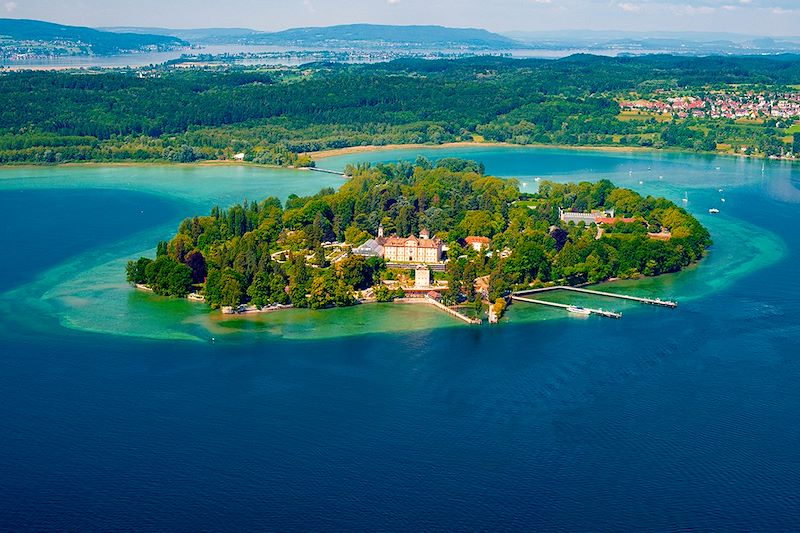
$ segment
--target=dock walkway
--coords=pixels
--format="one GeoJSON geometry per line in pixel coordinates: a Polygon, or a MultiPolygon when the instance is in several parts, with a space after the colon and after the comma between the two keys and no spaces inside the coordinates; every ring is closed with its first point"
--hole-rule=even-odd
{"type": "Polygon", "coordinates": [[[347,176],[344,172],[327,169],[320,168],[314,167],[305,167],[310,171],[319,172],[337,175],[345,177],[347,177],[347,176]]]}
{"type": "Polygon", "coordinates": [[[677,302],[658,299],[645,298],[615,293],[569,286],[555,286],[550,287],[520,291],[514,293],[515,296],[520,296],[558,290],[563,290],[599,296],[615,298],[637,302],[645,304],[671,308],[677,308],[677,302]]]}
{"type": "MultiPolygon", "coordinates": [[[[565,309],[569,309],[573,307],[572,305],[527,298],[515,295],[511,295],[512,300],[543,305],[553,307],[565,309]]],[[[598,309],[584,308],[592,314],[608,318],[620,319],[622,315],[620,313],[598,309]]]]}
{"type": "Polygon", "coordinates": [[[424,298],[399,298],[394,301],[398,303],[423,304],[432,305],[456,318],[465,322],[468,324],[477,325],[482,324],[482,320],[475,318],[471,318],[457,311],[426,295],[424,298]]]}

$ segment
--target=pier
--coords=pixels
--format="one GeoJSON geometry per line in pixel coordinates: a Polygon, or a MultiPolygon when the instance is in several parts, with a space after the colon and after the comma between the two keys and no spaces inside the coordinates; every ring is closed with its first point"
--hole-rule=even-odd
{"type": "MultiPolygon", "coordinates": [[[[511,295],[512,300],[560,308],[567,310],[573,306],[568,304],[564,304],[522,297],[523,296],[511,295]]],[[[584,308],[592,314],[608,318],[620,319],[622,315],[620,313],[598,309],[584,308]]]]}
{"type": "Polygon", "coordinates": [[[319,172],[337,175],[345,177],[347,177],[347,176],[344,172],[327,169],[320,168],[314,167],[306,167],[306,169],[310,171],[319,172]]]}
{"type": "Polygon", "coordinates": [[[458,319],[472,325],[478,325],[482,324],[482,319],[471,318],[456,310],[451,308],[432,298],[426,295],[424,298],[399,298],[394,301],[400,303],[423,304],[427,304],[432,305],[458,319]]]}
{"type": "Polygon", "coordinates": [[[677,302],[658,299],[645,298],[621,294],[569,286],[555,286],[543,288],[526,290],[515,292],[513,296],[521,296],[557,290],[563,290],[598,296],[608,297],[638,302],[644,304],[672,308],[677,308],[677,302]]]}

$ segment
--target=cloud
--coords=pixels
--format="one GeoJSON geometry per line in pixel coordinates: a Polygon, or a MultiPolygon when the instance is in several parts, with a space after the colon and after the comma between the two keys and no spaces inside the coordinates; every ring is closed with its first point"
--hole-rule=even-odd
{"type": "Polygon", "coordinates": [[[714,13],[716,10],[716,8],[711,6],[705,5],[677,5],[673,7],[674,13],[681,15],[706,15],[714,13]]]}
{"type": "Polygon", "coordinates": [[[4,4],[4,8],[7,13],[11,13],[13,12],[17,9],[18,5],[17,3],[13,1],[9,1],[4,4]]]}
{"type": "Polygon", "coordinates": [[[619,9],[626,12],[637,12],[641,11],[641,6],[631,3],[627,2],[623,2],[618,4],[619,9]]]}
{"type": "Polygon", "coordinates": [[[400,0],[387,0],[387,3],[390,5],[395,5],[400,3],[400,0]]]}

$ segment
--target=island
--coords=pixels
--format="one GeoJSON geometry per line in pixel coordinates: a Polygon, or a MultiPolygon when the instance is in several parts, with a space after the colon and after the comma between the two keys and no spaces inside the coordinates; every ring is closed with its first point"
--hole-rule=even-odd
{"type": "Polygon", "coordinates": [[[644,197],[631,190],[616,187],[608,180],[562,184],[542,180],[537,193],[522,193],[516,180],[486,176],[481,163],[448,157],[434,163],[420,156],[414,163],[362,164],[347,169],[350,177],[337,192],[329,187],[310,197],[291,196],[283,203],[275,197],[212,210],[209,215],[184,219],[173,239],[158,243],[155,259],[141,257],[126,264],[127,281],[163,296],[192,297],[229,313],[274,310],[289,307],[318,309],[419,298],[477,321],[486,310],[492,318],[501,315],[513,291],[550,286],[579,286],[619,278],[634,278],[676,272],[702,258],[711,243],[709,232],[684,209],[663,198],[644,197]],[[471,312],[454,311],[458,306],[471,312]]]}

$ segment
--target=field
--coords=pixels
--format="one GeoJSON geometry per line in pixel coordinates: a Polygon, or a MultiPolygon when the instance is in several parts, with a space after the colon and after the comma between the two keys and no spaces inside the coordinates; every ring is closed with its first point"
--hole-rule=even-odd
{"type": "Polygon", "coordinates": [[[633,110],[628,110],[624,111],[621,111],[617,118],[621,121],[645,121],[651,119],[653,119],[658,122],[669,122],[673,119],[668,115],[659,114],[646,112],[633,110]]]}

